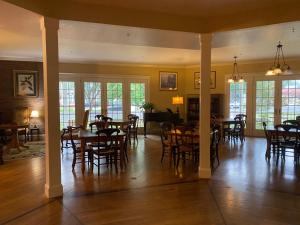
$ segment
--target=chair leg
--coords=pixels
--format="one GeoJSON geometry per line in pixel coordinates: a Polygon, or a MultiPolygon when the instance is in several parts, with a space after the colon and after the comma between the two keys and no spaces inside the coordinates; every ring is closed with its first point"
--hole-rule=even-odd
{"type": "Polygon", "coordinates": [[[161,162],[162,164],[163,160],[165,151],[164,146],[162,149],[161,162]]]}
{"type": "Polygon", "coordinates": [[[98,153],[98,160],[97,158],[98,168],[98,177],[100,174],[100,157],[98,153]]]}
{"type": "Polygon", "coordinates": [[[178,168],[180,159],[180,152],[178,152],[177,157],[177,161],[176,168],[178,168]]]}
{"type": "Polygon", "coordinates": [[[217,148],[216,152],[216,156],[218,164],[219,165],[220,165],[219,156],[218,148],[217,148]]]}
{"type": "Polygon", "coordinates": [[[137,130],[135,133],[135,137],[137,141],[138,142],[137,130]]]}
{"type": "Polygon", "coordinates": [[[74,169],[76,162],[76,154],[74,151],[73,156],[72,169],[73,172],[74,170],[74,169]]]}
{"type": "Polygon", "coordinates": [[[114,161],[116,173],[118,173],[118,169],[117,160],[118,156],[117,152],[115,153],[114,154],[114,161]]]}

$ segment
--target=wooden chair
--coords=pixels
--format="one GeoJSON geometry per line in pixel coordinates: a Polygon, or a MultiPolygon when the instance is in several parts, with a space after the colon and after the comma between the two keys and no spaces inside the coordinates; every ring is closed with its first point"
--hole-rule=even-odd
{"type": "Polygon", "coordinates": [[[299,136],[300,134],[299,130],[299,126],[295,125],[280,124],[275,126],[276,130],[276,139],[278,140],[283,139],[278,143],[277,154],[277,159],[276,163],[278,164],[280,154],[282,159],[284,161],[285,161],[286,153],[291,152],[293,153],[294,157],[294,163],[299,164],[299,158],[300,140],[299,136]],[[286,150],[288,149],[289,151],[286,150]]]}
{"type": "Polygon", "coordinates": [[[120,130],[118,129],[106,128],[108,129],[104,129],[97,131],[98,140],[91,145],[89,145],[90,150],[91,150],[93,155],[92,160],[92,169],[95,164],[98,168],[98,177],[100,173],[100,165],[104,164],[108,166],[114,164],[116,172],[118,172],[118,167],[117,163],[118,157],[118,143],[113,141],[112,136],[113,133],[116,133],[117,136],[120,132],[120,130]],[[101,163],[101,159],[102,160],[105,159],[105,163],[101,163]],[[93,161],[97,160],[97,164],[93,161]]]}
{"type": "Polygon", "coordinates": [[[102,122],[103,121],[107,123],[113,121],[113,118],[107,116],[103,116],[102,118],[102,122]]]}
{"type": "Polygon", "coordinates": [[[176,167],[178,168],[180,160],[181,158],[184,164],[186,157],[187,156],[192,157],[192,161],[194,166],[196,166],[198,162],[199,156],[199,145],[194,138],[194,130],[189,127],[183,126],[177,126],[173,129],[175,129],[175,138],[177,157],[177,162],[176,167]]]}
{"type": "Polygon", "coordinates": [[[215,162],[217,159],[218,167],[220,163],[219,158],[219,147],[218,149],[219,141],[219,131],[215,129],[214,131],[213,129],[210,135],[210,160],[211,168],[213,171],[215,162]]]}
{"type": "MultiPolygon", "coordinates": [[[[81,157],[82,157],[81,150],[81,146],[76,144],[75,141],[77,138],[78,137],[76,133],[76,135],[73,135],[73,132],[75,132],[80,128],[78,127],[73,127],[69,126],[68,129],[69,141],[70,139],[72,149],[73,151],[72,171],[74,171],[75,165],[76,163],[80,163],[82,162],[81,157]],[[80,159],[78,162],[77,159],[80,159]]],[[[91,151],[90,149],[85,147],[84,158],[87,159],[88,164],[90,163],[92,158],[91,151]]],[[[85,161],[86,163],[86,160],[85,161]]]]}
{"type": "MultiPolygon", "coordinates": [[[[161,122],[160,125],[160,134],[162,147],[161,164],[163,161],[163,157],[164,159],[165,154],[169,154],[170,159],[174,158],[173,159],[174,163],[175,166],[176,155],[175,144],[175,140],[173,140],[172,135],[170,135],[173,125],[171,122],[161,122]]],[[[171,160],[170,161],[171,163],[171,160]]]]}
{"type": "Polygon", "coordinates": [[[136,141],[134,140],[138,141],[138,135],[137,137],[138,131],[138,125],[139,117],[135,115],[133,116],[132,116],[129,122],[130,122],[129,127],[130,125],[129,134],[129,142],[131,142],[131,137],[133,137],[134,141],[136,141]]]}
{"type": "Polygon", "coordinates": [[[240,139],[241,142],[245,141],[245,137],[244,132],[246,125],[246,120],[247,116],[243,114],[239,114],[234,118],[235,122],[233,129],[232,129],[230,134],[233,139],[233,140],[238,139],[240,139]]]}
{"type": "Polygon", "coordinates": [[[101,121],[103,117],[106,117],[104,115],[100,114],[99,115],[95,115],[95,119],[99,121],[101,121]]]}
{"type": "Polygon", "coordinates": [[[18,129],[18,137],[23,136],[23,139],[26,144],[28,137],[29,117],[30,118],[29,108],[27,107],[21,107],[19,108],[15,108],[13,111],[13,116],[12,123],[19,125],[28,125],[28,127],[18,129]]]}
{"type": "Polygon", "coordinates": [[[277,139],[277,136],[272,134],[272,133],[267,131],[267,125],[264,121],[263,123],[263,127],[265,135],[267,141],[267,145],[266,154],[265,153],[266,158],[270,159],[270,153],[272,149],[273,155],[275,154],[277,149],[279,146],[280,141],[282,140],[281,138],[277,139]]]}
{"type": "Polygon", "coordinates": [[[95,126],[96,128],[96,130],[101,130],[107,128],[108,128],[108,123],[103,121],[95,121],[89,124],[89,126],[92,133],[94,129],[95,126]]]}
{"type": "MultiPolygon", "coordinates": [[[[68,126],[67,128],[63,128],[61,132],[61,153],[65,149],[71,148],[70,147],[68,140],[69,142],[69,136],[70,138],[68,131],[69,131],[68,126]]],[[[72,134],[73,136],[74,137],[79,130],[80,129],[86,129],[87,127],[88,120],[89,116],[89,110],[86,110],[84,113],[82,124],[81,124],[77,126],[77,130],[73,130],[72,134]]]]}

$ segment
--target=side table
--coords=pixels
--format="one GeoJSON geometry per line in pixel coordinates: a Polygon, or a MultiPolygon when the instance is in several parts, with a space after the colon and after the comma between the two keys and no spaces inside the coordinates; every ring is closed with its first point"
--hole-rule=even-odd
{"type": "Polygon", "coordinates": [[[40,129],[38,128],[30,128],[29,133],[30,131],[30,140],[33,141],[33,137],[34,133],[35,132],[37,139],[38,142],[39,140],[40,136],[39,138],[40,134],[40,129]]]}

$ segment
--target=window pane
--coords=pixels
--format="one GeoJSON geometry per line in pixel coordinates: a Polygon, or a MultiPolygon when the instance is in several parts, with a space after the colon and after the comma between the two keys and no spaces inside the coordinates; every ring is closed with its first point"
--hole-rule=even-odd
{"type": "Polygon", "coordinates": [[[89,110],[89,122],[95,120],[95,116],[101,114],[101,83],[97,82],[84,82],[84,106],[85,110],[89,110]]]}
{"type": "Polygon", "coordinates": [[[68,126],[74,126],[75,124],[75,82],[69,81],[60,81],[59,84],[59,93],[60,113],[60,129],[66,128],[68,126]]]}
{"type": "Polygon", "coordinates": [[[123,84],[121,83],[107,83],[107,114],[110,118],[111,117],[116,120],[120,120],[123,119],[123,84]]]}
{"type": "Polygon", "coordinates": [[[140,120],[139,121],[139,127],[142,127],[143,125],[143,113],[140,108],[145,101],[145,83],[130,83],[130,104],[131,102],[130,111],[131,113],[136,115],[139,116],[140,120]]]}
{"type": "Polygon", "coordinates": [[[246,114],[246,108],[247,90],[247,83],[245,82],[241,83],[230,83],[230,107],[229,112],[230,118],[234,118],[237,114],[246,114]]]}
{"type": "Polygon", "coordinates": [[[299,87],[300,80],[283,80],[282,83],[282,97],[281,120],[282,122],[286,120],[292,120],[296,118],[299,114],[300,110],[300,85],[299,87]]]}
{"type": "Polygon", "coordinates": [[[256,119],[255,125],[255,129],[259,129],[259,130],[263,129],[263,124],[261,123],[266,122],[268,127],[274,127],[274,96],[275,88],[274,90],[275,85],[275,81],[257,81],[256,84],[256,115],[255,119],[256,119]]]}

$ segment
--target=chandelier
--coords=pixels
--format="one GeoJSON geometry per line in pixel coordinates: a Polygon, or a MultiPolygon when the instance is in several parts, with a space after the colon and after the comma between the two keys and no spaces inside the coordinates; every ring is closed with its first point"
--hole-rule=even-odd
{"type": "Polygon", "coordinates": [[[228,83],[234,83],[238,82],[240,83],[244,82],[244,80],[242,76],[240,75],[239,74],[237,64],[237,56],[234,56],[233,72],[231,76],[228,80],[228,83]]]}
{"type": "Polygon", "coordinates": [[[278,75],[287,75],[292,74],[292,72],[290,66],[287,64],[286,64],[282,48],[283,46],[280,42],[279,43],[277,46],[276,54],[275,56],[273,65],[270,68],[266,73],[265,75],[269,76],[278,75]],[[282,64],[280,64],[280,61],[282,61],[282,64]]]}

